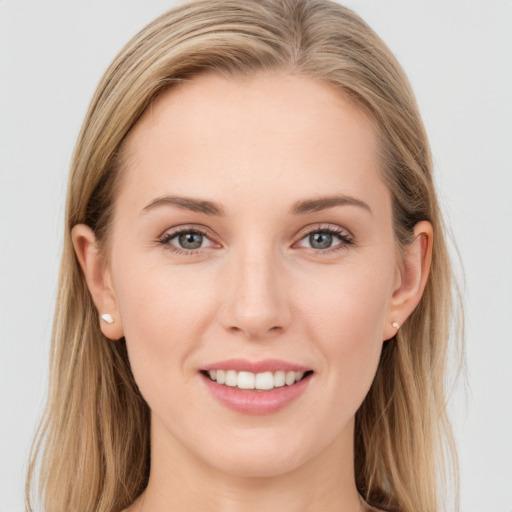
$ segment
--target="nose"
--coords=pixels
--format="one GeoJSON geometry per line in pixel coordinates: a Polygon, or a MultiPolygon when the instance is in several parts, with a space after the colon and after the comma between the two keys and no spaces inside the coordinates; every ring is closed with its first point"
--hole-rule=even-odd
{"type": "Polygon", "coordinates": [[[261,247],[231,255],[230,261],[225,270],[225,281],[220,283],[223,299],[220,315],[221,322],[224,328],[233,333],[243,335],[250,340],[260,340],[275,336],[287,329],[291,320],[290,304],[288,298],[289,288],[286,283],[286,277],[283,264],[270,248],[262,251],[261,247]]]}

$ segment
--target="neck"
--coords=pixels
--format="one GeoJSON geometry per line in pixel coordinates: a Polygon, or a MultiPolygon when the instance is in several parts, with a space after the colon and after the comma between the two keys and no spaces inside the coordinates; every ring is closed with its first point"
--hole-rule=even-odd
{"type": "Polygon", "coordinates": [[[143,496],[130,508],[130,512],[171,512],[177,510],[192,510],[214,512],[261,512],[304,512],[314,510],[326,512],[361,512],[363,508],[355,485],[353,463],[353,424],[343,436],[307,462],[283,473],[270,476],[242,476],[222,471],[209,465],[192,453],[167,432],[163,435],[162,430],[152,428],[151,471],[148,486],[143,496]]]}

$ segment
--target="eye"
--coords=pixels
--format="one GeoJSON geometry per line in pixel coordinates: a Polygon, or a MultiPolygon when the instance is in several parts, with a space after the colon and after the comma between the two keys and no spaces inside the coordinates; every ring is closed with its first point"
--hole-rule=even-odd
{"type": "Polygon", "coordinates": [[[311,234],[307,237],[311,247],[317,249],[327,249],[331,247],[333,243],[335,234],[334,236],[332,233],[324,232],[316,232],[311,234]]]}
{"type": "Polygon", "coordinates": [[[308,247],[315,250],[316,253],[321,254],[329,253],[346,248],[349,245],[353,244],[353,237],[348,231],[342,228],[328,226],[330,227],[322,227],[309,231],[299,242],[299,246],[308,247]]]}
{"type": "Polygon", "coordinates": [[[196,228],[179,228],[174,230],[166,232],[159,238],[159,243],[163,245],[168,249],[176,253],[189,255],[197,253],[199,249],[214,246],[214,245],[209,238],[207,233],[196,228]]]}
{"type": "Polygon", "coordinates": [[[203,239],[205,238],[203,234],[199,232],[186,232],[175,236],[172,240],[175,238],[177,239],[177,242],[181,248],[188,249],[197,249],[201,247],[203,243],[203,239]]]}

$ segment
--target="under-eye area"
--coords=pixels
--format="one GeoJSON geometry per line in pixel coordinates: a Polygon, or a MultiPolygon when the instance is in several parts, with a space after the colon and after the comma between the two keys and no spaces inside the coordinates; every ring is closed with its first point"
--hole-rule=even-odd
{"type": "Polygon", "coordinates": [[[310,377],[314,372],[310,370],[304,372],[279,370],[274,372],[269,371],[265,372],[255,373],[246,371],[224,370],[202,370],[201,372],[204,376],[218,384],[242,390],[246,390],[267,391],[287,386],[291,386],[310,377]]]}

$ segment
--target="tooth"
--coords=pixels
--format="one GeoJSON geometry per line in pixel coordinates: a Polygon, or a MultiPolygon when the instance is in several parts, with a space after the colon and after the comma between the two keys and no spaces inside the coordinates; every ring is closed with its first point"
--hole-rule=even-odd
{"type": "Polygon", "coordinates": [[[256,374],[255,388],[261,390],[271,390],[274,386],[274,380],[272,372],[265,372],[256,374]]]}
{"type": "Polygon", "coordinates": [[[225,385],[232,387],[236,387],[237,385],[237,372],[233,370],[230,370],[226,371],[225,385]]]}
{"type": "Polygon", "coordinates": [[[281,387],[285,385],[285,381],[286,373],[283,371],[276,371],[274,375],[274,386],[277,387],[281,387]]]}
{"type": "Polygon", "coordinates": [[[216,379],[217,383],[222,384],[226,383],[225,382],[226,376],[226,372],[223,370],[217,370],[216,375],[216,379]]]}
{"type": "Polygon", "coordinates": [[[240,389],[254,389],[255,387],[255,374],[251,372],[242,371],[238,373],[237,384],[240,389]]]}
{"type": "Polygon", "coordinates": [[[296,373],[294,371],[290,371],[286,373],[285,382],[287,386],[291,385],[295,383],[295,377],[296,373]]]}
{"type": "Polygon", "coordinates": [[[234,370],[208,370],[208,376],[219,384],[223,384],[230,387],[236,387],[249,390],[253,389],[264,390],[269,390],[286,385],[290,386],[299,381],[304,377],[304,372],[284,371],[280,370],[273,373],[269,371],[256,374],[245,371],[238,372],[234,370]]]}

